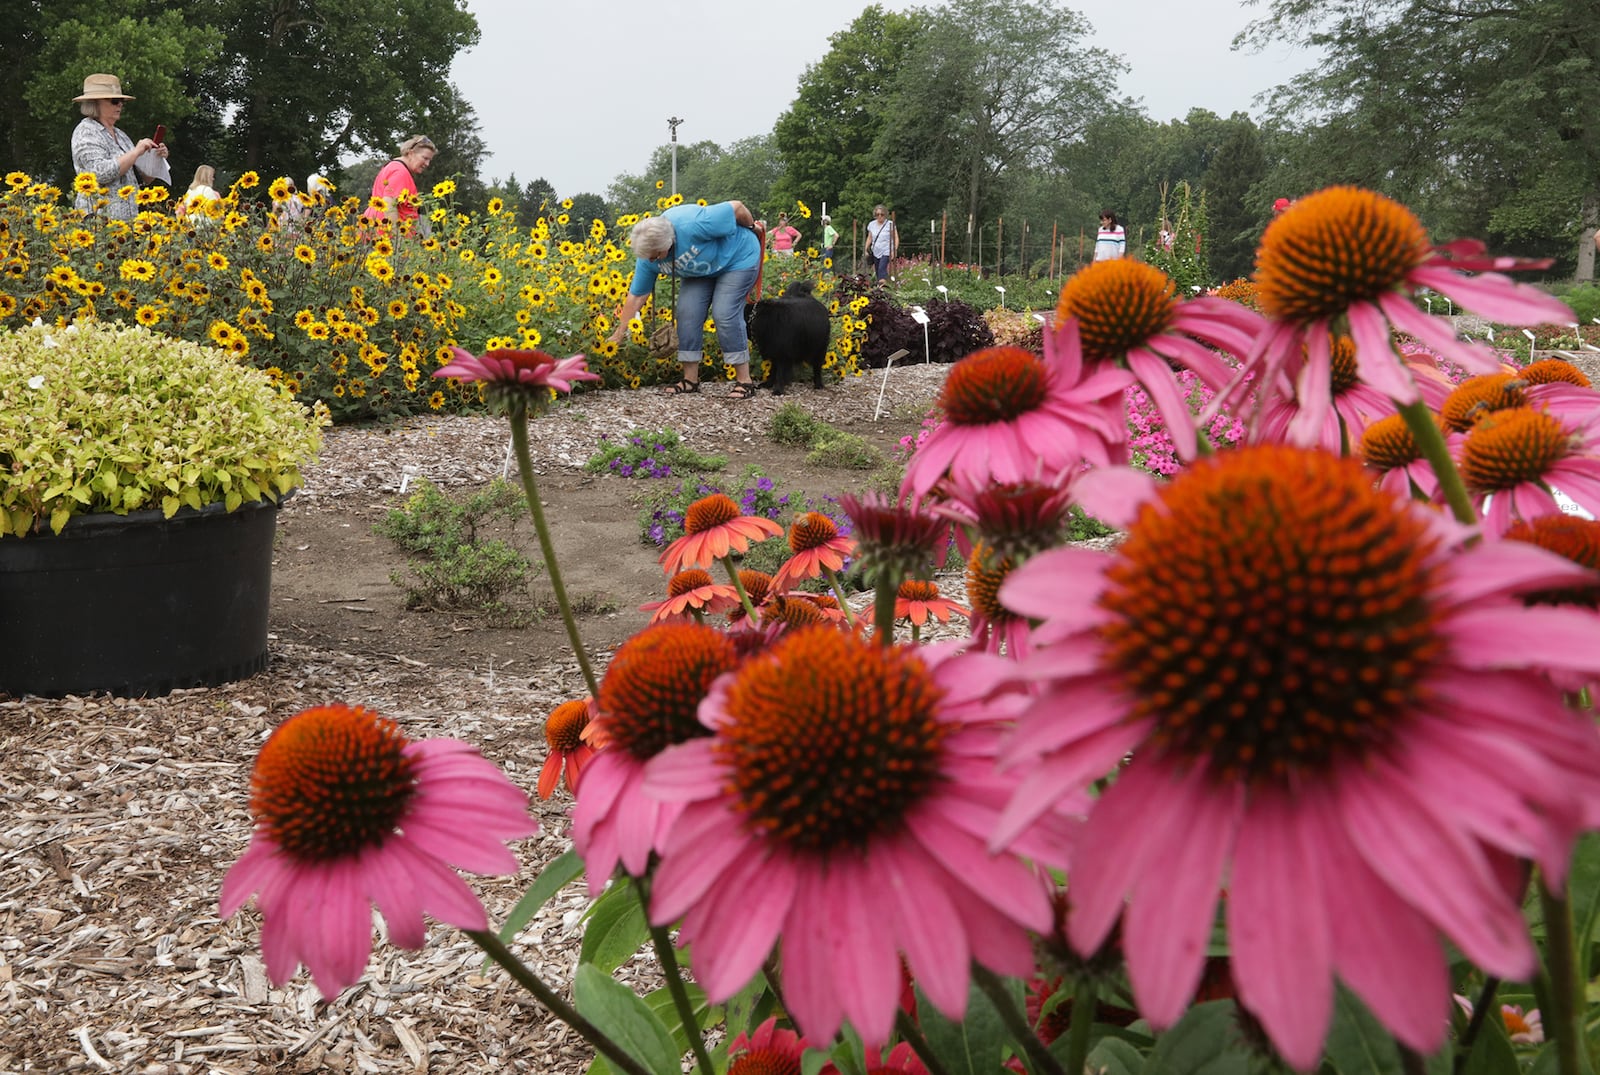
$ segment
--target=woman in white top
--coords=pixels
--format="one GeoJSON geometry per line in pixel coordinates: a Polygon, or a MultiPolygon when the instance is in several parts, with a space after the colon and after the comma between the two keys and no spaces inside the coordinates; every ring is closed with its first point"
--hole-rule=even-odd
{"type": "Polygon", "coordinates": [[[111,219],[132,220],[138,213],[136,194],[138,182],[135,164],[146,152],[153,151],[161,158],[167,158],[168,148],[148,138],[135,142],[117,127],[126,101],[134,99],[122,92],[119,77],[99,73],[90,75],[84,80],[83,93],[75,98],[83,118],[74,130],[71,141],[74,174],[91,173],[107,193],[93,196],[79,193],[76,198],[76,207],[87,212],[99,212],[111,219]],[[128,188],[127,197],[118,194],[128,188]]]}
{"type": "Polygon", "coordinates": [[[214,188],[215,180],[214,167],[207,165],[199,165],[189,188],[177,208],[178,215],[183,216],[193,213],[202,217],[216,216],[221,204],[221,197],[214,188]]]}
{"type": "Polygon", "coordinates": [[[1126,241],[1125,231],[1112,211],[1106,210],[1100,214],[1100,225],[1096,240],[1094,252],[1094,260],[1099,261],[1119,258],[1125,255],[1126,241]]]}

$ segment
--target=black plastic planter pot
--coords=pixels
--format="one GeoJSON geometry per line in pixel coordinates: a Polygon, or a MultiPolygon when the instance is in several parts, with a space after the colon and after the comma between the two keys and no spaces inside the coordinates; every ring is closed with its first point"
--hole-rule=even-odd
{"type": "Polygon", "coordinates": [[[99,692],[130,696],[157,695],[181,688],[225,683],[252,675],[266,667],[271,564],[278,505],[263,501],[228,512],[216,504],[199,511],[184,509],[169,520],[158,511],[73,517],[60,533],[0,538],[0,693],[51,696],[99,692]]]}

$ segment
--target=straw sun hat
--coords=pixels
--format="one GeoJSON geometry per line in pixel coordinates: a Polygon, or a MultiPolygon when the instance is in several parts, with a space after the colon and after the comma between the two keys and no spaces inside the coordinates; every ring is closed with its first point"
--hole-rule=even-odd
{"type": "Polygon", "coordinates": [[[83,86],[83,93],[72,100],[76,102],[105,99],[121,99],[130,100],[135,99],[122,91],[119,78],[111,74],[97,73],[86,77],[83,86]]]}

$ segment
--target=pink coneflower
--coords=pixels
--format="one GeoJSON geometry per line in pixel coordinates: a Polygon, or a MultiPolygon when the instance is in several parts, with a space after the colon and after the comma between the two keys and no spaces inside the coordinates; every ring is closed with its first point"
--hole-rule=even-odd
{"type": "MultiPolygon", "coordinates": [[[[772,575],[751,569],[739,569],[738,574],[739,581],[751,603],[758,613],[762,612],[764,604],[774,592],[772,575]]],[[[728,611],[729,624],[737,624],[746,619],[746,613],[742,603],[728,611]]]]}
{"type": "Polygon", "coordinates": [[[1424,458],[1421,450],[1403,416],[1395,414],[1370,423],[1363,433],[1355,452],[1369,470],[1377,474],[1379,486],[1396,496],[1433,499],[1438,495],[1439,481],[1431,466],[1424,458]]]}
{"type": "Polygon", "coordinates": [[[1456,458],[1462,477],[1490,533],[1504,533],[1514,519],[1529,519],[1561,511],[1552,491],[1562,492],[1593,515],[1600,515],[1600,410],[1581,424],[1570,424],[1545,411],[1523,406],[1494,412],[1478,420],[1456,447],[1456,458]]]}
{"type": "Polygon", "coordinates": [[[509,402],[545,402],[549,392],[570,393],[575,382],[600,380],[599,375],[588,371],[585,356],[577,354],[561,361],[540,350],[506,349],[492,350],[479,357],[459,347],[452,347],[453,361],[433,372],[434,378],[451,378],[466,382],[482,382],[491,398],[498,396],[509,402]]]}
{"type": "Polygon", "coordinates": [[[1122,392],[1133,379],[1127,372],[1105,365],[1085,366],[1075,325],[1068,324],[1063,330],[1046,334],[1046,353],[1043,359],[1017,346],[998,346],[974,352],[952,366],[938,399],[945,418],[909,459],[900,493],[921,499],[947,474],[964,483],[1048,481],[1086,460],[1102,464],[1126,460],[1126,436],[1122,392]]]}
{"type": "Polygon", "coordinates": [[[715,583],[709,573],[701,568],[688,568],[672,576],[668,583],[668,596],[665,600],[641,605],[640,611],[652,612],[651,623],[695,620],[697,614],[709,614],[716,615],[743,608],[737,593],[732,585],[715,583]]]}
{"type": "MultiPolygon", "coordinates": [[[[739,1033],[730,1044],[727,1075],[801,1075],[803,1055],[810,1049],[819,1047],[789,1029],[777,1027],[777,1017],[769,1017],[750,1034],[739,1033]]],[[[822,1071],[833,1068],[830,1063],[822,1071]]]]}
{"type": "Polygon", "coordinates": [[[1519,371],[1504,371],[1472,377],[1461,382],[1439,403],[1427,402],[1438,412],[1441,426],[1449,433],[1467,433],[1482,419],[1495,412],[1531,406],[1573,424],[1579,424],[1600,411],[1600,394],[1560,379],[1540,383],[1532,382],[1519,371]]]}
{"type": "Polygon", "coordinates": [[[254,895],[262,916],[262,949],[270,981],[279,985],[305,963],[322,995],[330,998],[361,977],[371,949],[371,908],[374,903],[386,919],[391,940],[402,948],[421,948],[425,938],[424,913],[468,931],[488,928],[482,904],[451,867],[495,874],[515,874],[519,865],[502,841],[532,834],[539,827],[528,811],[528,797],[468,744],[454,739],[408,740],[395,723],[359,706],[329,705],[304,710],[283,722],[264,743],[252,771],[250,809],[256,824],[246,853],[229,869],[220,892],[219,913],[228,918],[254,895]]]}
{"type": "MultiPolygon", "coordinates": [[[[660,925],[682,919],[680,938],[691,948],[695,977],[715,1003],[741,990],[780,940],[782,993],[798,1028],[818,1040],[831,1039],[845,1018],[868,1043],[887,1042],[901,995],[901,954],[929,1001],[953,1019],[964,1013],[972,960],[1003,974],[1027,973],[1034,963],[1027,931],[1049,928],[1053,912],[1044,878],[1024,857],[988,853],[983,846],[1009,785],[993,766],[1000,724],[1015,713],[1020,695],[982,702],[1007,663],[984,655],[951,657],[948,649],[886,645],[834,630],[814,627],[793,631],[714,686],[699,712],[714,737],[689,741],[662,753],[647,766],[646,791],[684,808],[666,840],[652,886],[651,919],[660,925]]],[[[1016,852],[1046,865],[1058,860],[1072,823],[1063,813],[1045,813],[1016,852]]]]}
{"type": "MultiPolygon", "coordinates": [[[[1524,1010],[1521,1006],[1505,1004],[1500,1006],[1501,1019],[1510,1041],[1519,1044],[1534,1044],[1541,1043],[1545,1040],[1540,1009],[1524,1010]]],[[[1453,999],[1470,1020],[1475,1011],[1472,999],[1462,994],[1454,994],[1453,999]]]]}
{"type": "Polygon", "coordinates": [[[651,625],[623,644],[614,655],[603,678],[587,738],[604,737],[605,747],[584,769],[573,812],[573,843],[583,860],[591,893],[598,894],[619,863],[630,876],[642,876],[666,829],[681,810],[680,804],[661,804],[641,791],[645,763],[671,745],[708,733],[696,718],[696,709],[713,681],[739,663],[734,644],[727,636],[710,627],[690,622],[651,625]]]}
{"type": "MultiPolygon", "coordinates": [[[[1369,424],[1398,413],[1396,401],[1360,381],[1355,358],[1355,343],[1347,336],[1337,336],[1330,342],[1330,405],[1317,409],[1303,407],[1297,396],[1279,396],[1262,410],[1259,421],[1253,426],[1250,439],[1256,443],[1289,443],[1304,447],[1320,447],[1341,455],[1357,448],[1369,424]]],[[[1425,405],[1437,410],[1452,391],[1448,380],[1429,362],[1407,362],[1425,405]]]]}
{"type": "MultiPolygon", "coordinates": [[[[934,509],[935,513],[977,531],[978,537],[997,553],[1021,561],[1034,553],[1059,544],[1070,516],[1074,494],[1065,474],[1050,483],[988,483],[975,487],[952,481],[944,482],[939,489],[947,498],[934,509]]],[[[964,540],[959,542],[970,556],[971,542],[964,540]]]]}
{"type": "Polygon", "coordinates": [[[988,653],[1004,652],[1013,657],[1024,657],[1029,652],[1031,627],[1027,618],[1016,614],[1000,601],[1000,589],[1016,565],[1012,559],[1000,555],[980,541],[970,555],[965,577],[967,598],[970,602],[971,637],[988,653]]]}
{"type": "Polygon", "coordinates": [[[1195,422],[1172,366],[1188,367],[1213,391],[1222,388],[1234,376],[1234,369],[1199,340],[1239,355],[1247,353],[1265,324],[1259,314],[1235,302],[1207,296],[1180,303],[1174,282],[1162,270],[1133,258],[1119,258],[1096,262],[1074,273],[1063,286],[1057,308],[1058,323],[1077,322],[1084,361],[1094,366],[1123,361],[1151,398],[1165,421],[1182,459],[1193,459],[1198,448],[1195,422]]]}
{"type": "Polygon", "coordinates": [[[547,717],[544,730],[547,747],[547,757],[542,767],[537,788],[539,798],[546,801],[553,795],[564,774],[568,792],[575,794],[581,772],[596,754],[596,749],[582,737],[592,718],[593,704],[591,699],[585,698],[561,703],[547,717]]]}
{"type": "Polygon", "coordinates": [[[888,571],[894,577],[925,571],[929,565],[942,566],[950,544],[951,526],[947,520],[902,497],[893,497],[877,492],[867,492],[860,495],[840,494],[839,505],[852,522],[853,533],[858,542],[857,554],[864,572],[888,571]]]}
{"type": "Polygon", "coordinates": [[[802,514],[788,530],[788,541],[792,554],[773,576],[773,586],[780,591],[790,589],[805,579],[818,578],[824,571],[835,572],[842,570],[846,559],[854,553],[855,543],[852,538],[840,534],[834,521],[824,513],[812,511],[802,514]]]}
{"type": "Polygon", "coordinates": [[[773,520],[758,516],[740,516],[737,504],[725,494],[713,493],[691,504],[685,515],[685,534],[667,547],[658,559],[669,575],[690,567],[706,568],[734,552],[745,553],[751,543],[782,534],[784,529],[773,520]]]}
{"type": "MultiPolygon", "coordinates": [[[[1379,193],[1352,187],[1331,187],[1302,198],[1268,225],[1257,253],[1255,277],[1260,306],[1272,321],[1246,358],[1246,369],[1258,371],[1258,398],[1264,406],[1291,382],[1304,411],[1303,425],[1319,429],[1332,391],[1329,333],[1336,319],[1347,319],[1361,382],[1405,405],[1419,400],[1417,385],[1391,343],[1391,329],[1408,333],[1447,359],[1475,372],[1493,372],[1500,363],[1491,350],[1457,340],[1452,323],[1419,311],[1410,300],[1414,289],[1428,287],[1496,323],[1519,325],[1571,321],[1567,306],[1532,287],[1516,284],[1496,271],[1468,277],[1461,270],[1541,269],[1550,262],[1484,257],[1482,244],[1464,240],[1434,248],[1419,220],[1405,207],[1379,193]]],[[[1229,404],[1231,391],[1213,400],[1213,409],[1229,404]]]]}
{"type": "Polygon", "coordinates": [[[1159,1029],[1179,1018],[1199,982],[1224,878],[1232,973],[1240,997],[1293,1068],[1314,1069],[1333,1010],[1335,975],[1405,1044],[1427,1054],[1442,1044],[1451,983],[1441,933],[1488,974],[1521,979],[1535,968],[1535,953],[1501,863],[1528,857],[1559,887],[1588,803],[1600,800],[1600,736],[1586,717],[1567,710],[1545,672],[1600,669],[1600,618],[1588,611],[1525,605],[1519,594],[1587,581],[1589,573],[1541,549],[1510,542],[1467,543],[1474,533],[1427,506],[1375,490],[1359,465],[1317,450],[1247,447],[1203,461],[1155,493],[1112,555],[1070,548],[1042,554],[1014,572],[1001,597],[1018,614],[1042,618],[1019,678],[1039,691],[1003,756],[1019,783],[993,845],[1070,790],[1117,771],[1072,852],[1068,940],[1080,954],[1096,952],[1118,921],[1138,1008],[1159,1029]]]}
{"type": "Polygon", "coordinates": [[[967,608],[941,596],[936,584],[930,581],[909,579],[902,582],[898,589],[895,605],[895,620],[907,620],[915,627],[926,626],[931,619],[941,623],[949,623],[952,615],[967,617],[971,614],[967,608]]]}

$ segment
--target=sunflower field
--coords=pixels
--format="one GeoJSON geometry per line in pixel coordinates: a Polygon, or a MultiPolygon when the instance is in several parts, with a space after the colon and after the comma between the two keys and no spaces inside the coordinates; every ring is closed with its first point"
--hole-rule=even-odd
{"type": "MultiPolygon", "coordinates": [[[[524,228],[497,198],[482,217],[455,211],[452,180],[439,181],[419,199],[426,228],[397,230],[362,219],[368,199],[296,193],[283,178],[265,186],[255,172],[244,172],[222,199],[176,215],[166,187],[139,189],[140,212],[133,221],[112,220],[74,208],[74,196],[105,197],[91,174],[78,175],[70,192],[12,171],[0,191],[0,329],[85,318],[132,323],[224,350],[267,373],[305,403],[323,402],[340,422],[474,406],[481,402],[477,388],[433,379],[431,372],[448,362],[453,345],[478,353],[499,348],[537,348],[556,355],[585,353],[604,388],[635,388],[679,379],[676,359],[651,359],[644,344],[668,310],[649,303],[622,347],[608,342],[634,269],[626,234],[648,212],[624,214],[610,225],[595,219],[583,235],[569,233],[566,202],[524,228]]],[[[773,295],[798,274],[813,279],[817,296],[833,314],[834,335],[825,365],[841,375],[859,375],[867,325],[859,313],[866,300],[842,298],[816,257],[787,258],[780,273],[769,259],[763,291],[773,295]]],[[[709,336],[702,377],[731,376],[709,336]]],[[[683,198],[658,198],[654,213],[683,198]]]]}

